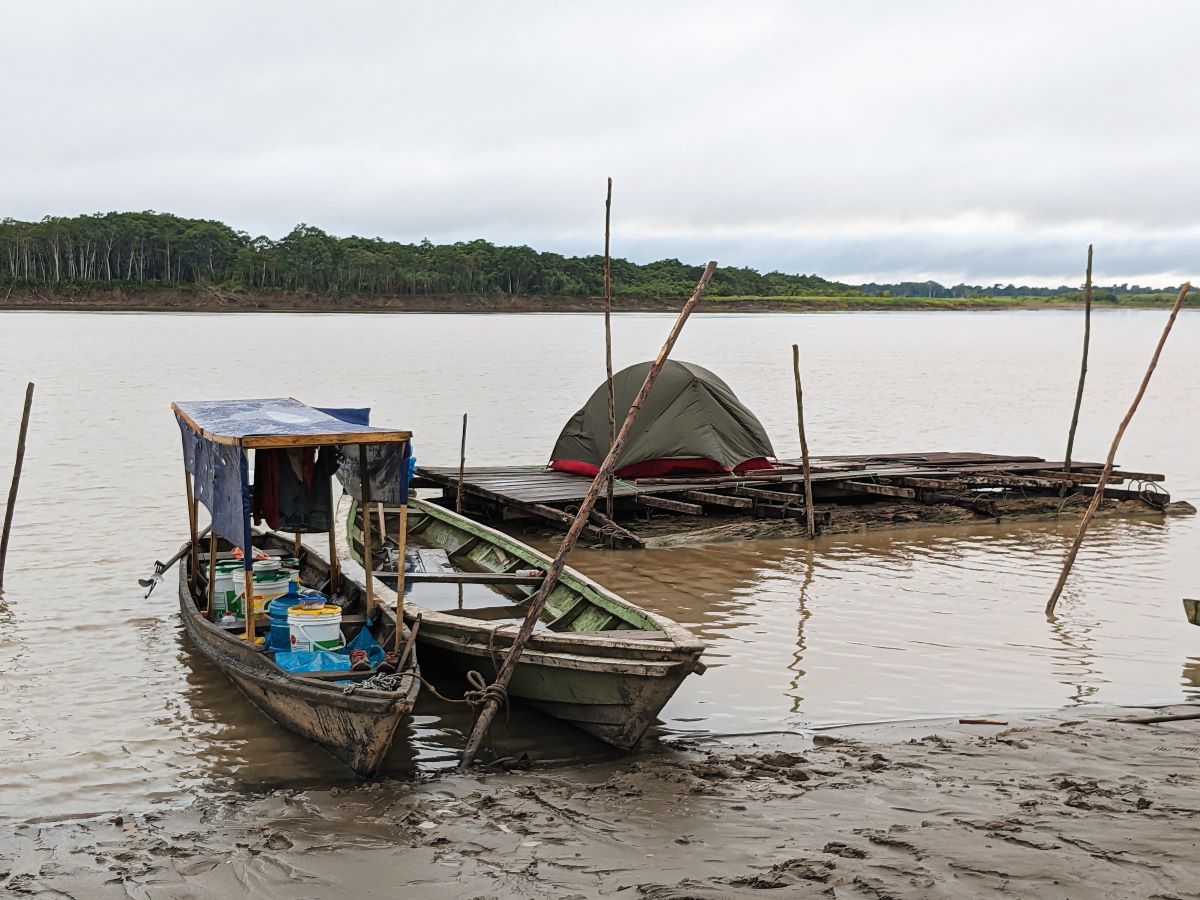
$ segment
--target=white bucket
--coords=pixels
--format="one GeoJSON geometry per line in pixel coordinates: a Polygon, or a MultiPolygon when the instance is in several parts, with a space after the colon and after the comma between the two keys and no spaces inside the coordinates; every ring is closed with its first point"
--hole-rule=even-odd
{"type": "MultiPolygon", "coordinates": [[[[254,577],[254,596],[253,611],[255,615],[265,614],[266,606],[271,600],[288,593],[290,577],[287,572],[281,570],[267,574],[258,571],[254,577]]],[[[233,604],[230,608],[239,616],[244,616],[245,581],[244,574],[240,572],[233,577],[234,598],[232,598],[233,604]]]]}
{"type": "Polygon", "coordinates": [[[231,571],[222,571],[218,568],[214,584],[214,593],[213,608],[218,617],[226,611],[237,596],[235,573],[231,571]]]}
{"type": "Polygon", "coordinates": [[[288,622],[290,631],[291,650],[296,651],[334,650],[344,647],[345,641],[341,631],[342,613],[337,606],[327,605],[316,610],[307,610],[299,606],[289,608],[288,622]]]}

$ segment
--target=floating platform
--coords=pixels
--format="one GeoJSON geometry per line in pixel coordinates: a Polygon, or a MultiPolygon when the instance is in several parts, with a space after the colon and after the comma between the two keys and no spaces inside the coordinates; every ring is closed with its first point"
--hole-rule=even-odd
{"type": "MultiPolygon", "coordinates": [[[[946,505],[970,510],[982,519],[1002,515],[1004,504],[1039,497],[1065,503],[1091,497],[1100,479],[1102,463],[1078,462],[1070,466],[1034,456],[1010,456],[969,452],[929,452],[811,457],[814,515],[819,526],[832,523],[836,509],[891,501],[920,506],[946,505]]],[[[663,514],[677,517],[728,516],[805,520],[803,474],[799,460],[782,460],[779,467],[736,475],[689,475],[614,480],[612,518],[596,510],[584,536],[614,546],[644,546],[645,542],[633,529],[641,522],[663,514]]],[[[559,472],[542,466],[465,467],[462,483],[464,511],[499,520],[531,519],[566,528],[591,485],[591,478],[559,472]]],[[[1172,499],[1161,486],[1164,474],[1114,470],[1104,494],[1107,500],[1137,500],[1152,509],[1164,509],[1172,499]]],[[[459,468],[418,467],[416,487],[439,487],[452,503],[459,485],[459,468]]]]}

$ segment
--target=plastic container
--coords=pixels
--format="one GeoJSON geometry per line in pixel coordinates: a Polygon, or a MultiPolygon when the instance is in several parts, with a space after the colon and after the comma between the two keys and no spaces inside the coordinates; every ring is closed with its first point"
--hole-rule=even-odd
{"type": "Polygon", "coordinates": [[[235,587],[235,576],[233,571],[227,570],[223,571],[218,567],[214,583],[213,606],[214,617],[219,618],[229,608],[230,604],[236,597],[237,593],[235,587]]]}
{"type": "Polygon", "coordinates": [[[298,585],[294,581],[290,584],[288,593],[271,601],[267,606],[269,628],[264,649],[271,652],[287,652],[291,650],[291,635],[289,621],[289,610],[300,600],[298,585]]]}
{"type": "MultiPolygon", "coordinates": [[[[253,607],[253,615],[262,615],[266,610],[267,604],[274,599],[288,593],[290,580],[287,572],[277,568],[273,570],[255,571],[253,575],[254,594],[253,607]]],[[[227,607],[240,617],[244,616],[245,612],[244,596],[245,592],[244,576],[239,579],[235,575],[234,582],[235,596],[227,607]]]]}
{"type": "Polygon", "coordinates": [[[288,609],[288,619],[290,644],[293,651],[305,651],[338,650],[346,644],[341,631],[342,612],[340,608],[334,605],[326,605],[316,609],[307,609],[298,605],[288,609]]]}

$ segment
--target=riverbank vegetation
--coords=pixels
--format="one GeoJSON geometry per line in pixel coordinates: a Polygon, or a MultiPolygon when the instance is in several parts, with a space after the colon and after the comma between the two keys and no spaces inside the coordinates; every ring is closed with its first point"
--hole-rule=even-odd
{"type": "MultiPolygon", "coordinates": [[[[303,223],[278,240],[250,235],[213,220],[189,219],[153,211],[50,217],[34,222],[0,219],[0,276],[6,279],[4,301],[16,291],[28,297],[80,299],[92,294],[138,298],[166,291],[206,296],[287,295],[326,300],[322,307],[340,306],[339,298],[354,298],[403,307],[405,298],[445,298],[450,309],[466,300],[495,308],[514,303],[543,308],[586,309],[603,291],[601,256],[572,257],[522,246],[501,246],[482,240],[439,245],[426,240],[413,244],[354,236],[340,238],[303,223]]],[[[721,266],[708,289],[709,306],[790,308],[945,308],[1066,305],[1081,300],[1077,287],[1033,288],[1010,285],[945,287],[935,282],[849,285],[810,275],[721,266]]],[[[703,268],[672,259],[641,264],[615,258],[612,263],[614,292],[621,306],[632,308],[689,295],[703,268]]],[[[1122,285],[1096,290],[1097,302],[1133,306],[1169,304],[1175,290],[1122,285]]]]}

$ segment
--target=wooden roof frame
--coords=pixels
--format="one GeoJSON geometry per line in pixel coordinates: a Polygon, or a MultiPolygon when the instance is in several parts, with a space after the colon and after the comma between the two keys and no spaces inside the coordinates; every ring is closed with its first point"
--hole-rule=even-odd
{"type": "Polygon", "coordinates": [[[240,447],[244,449],[268,449],[318,447],[336,445],[378,444],[405,443],[412,439],[412,431],[394,431],[384,430],[374,431],[334,432],[299,435],[284,435],[262,434],[235,436],[219,434],[200,427],[177,403],[172,403],[171,408],[177,417],[199,436],[213,443],[240,447]]]}

